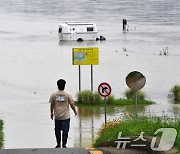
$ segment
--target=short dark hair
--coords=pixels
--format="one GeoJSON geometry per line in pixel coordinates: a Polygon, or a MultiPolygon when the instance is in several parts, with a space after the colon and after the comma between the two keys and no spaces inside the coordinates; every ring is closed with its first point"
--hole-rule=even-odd
{"type": "Polygon", "coordinates": [[[62,79],[59,79],[57,82],[58,89],[60,90],[64,90],[65,88],[66,81],[62,79]]]}

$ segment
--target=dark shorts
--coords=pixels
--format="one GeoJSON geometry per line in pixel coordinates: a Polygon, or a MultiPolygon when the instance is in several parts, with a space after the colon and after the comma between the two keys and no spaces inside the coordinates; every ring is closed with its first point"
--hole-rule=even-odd
{"type": "Polygon", "coordinates": [[[55,131],[60,131],[69,132],[70,124],[70,119],[64,120],[56,120],[55,118],[55,131]]]}

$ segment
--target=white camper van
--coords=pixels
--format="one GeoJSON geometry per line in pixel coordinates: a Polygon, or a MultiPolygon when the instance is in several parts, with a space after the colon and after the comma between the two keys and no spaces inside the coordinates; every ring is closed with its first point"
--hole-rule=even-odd
{"type": "Polygon", "coordinates": [[[86,40],[96,40],[97,38],[97,33],[98,35],[96,24],[94,23],[83,23],[75,22],[73,23],[64,23],[60,24],[59,29],[59,36],[60,40],[64,41],[71,40],[81,41],[86,40]]]}

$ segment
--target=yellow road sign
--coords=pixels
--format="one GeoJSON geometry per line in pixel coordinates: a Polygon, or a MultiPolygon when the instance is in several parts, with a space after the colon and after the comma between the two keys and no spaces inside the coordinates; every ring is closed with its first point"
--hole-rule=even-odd
{"type": "Polygon", "coordinates": [[[99,61],[99,55],[98,48],[73,48],[72,55],[73,65],[98,65],[99,61]]]}

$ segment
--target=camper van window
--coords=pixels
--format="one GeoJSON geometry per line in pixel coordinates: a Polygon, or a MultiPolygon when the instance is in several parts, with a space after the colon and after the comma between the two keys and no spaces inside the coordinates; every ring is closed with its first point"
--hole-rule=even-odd
{"type": "Polygon", "coordinates": [[[87,31],[93,31],[93,27],[87,27],[87,31]]]}
{"type": "Polygon", "coordinates": [[[63,32],[62,31],[62,28],[59,28],[59,33],[63,32]]]}

